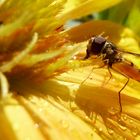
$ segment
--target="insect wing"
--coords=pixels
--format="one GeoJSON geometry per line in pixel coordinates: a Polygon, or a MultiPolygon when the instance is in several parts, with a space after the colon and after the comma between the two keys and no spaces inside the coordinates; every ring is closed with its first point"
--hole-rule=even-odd
{"type": "Polygon", "coordinates": [[[127,51],[120,49],[117,48],[117,51],[124,54],[129,54],[140,57],[140,54],[132,52],[127,51]]]}
{"type": "Polygon", "coordinates": [[[140,70],[135,67],[131,65],[132,64],[127,62],[127,61],[123,61],[121,62],[115,63],[112,65],[112,69],[129,78],[131,78],[135,80],[140,82],[140,70]]]}

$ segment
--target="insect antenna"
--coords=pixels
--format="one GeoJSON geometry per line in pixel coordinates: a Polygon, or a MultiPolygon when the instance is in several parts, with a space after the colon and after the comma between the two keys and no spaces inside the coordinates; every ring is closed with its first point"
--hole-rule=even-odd
{"type": "MultiPolygon", "coordinates": [[[[105,31],[101,32],[98,36],[102,36],[106,33],[104,32],[105,31]]],[[[107,40],[109,37],[110,36],[107,36],[103,37],[107,40]]]]}
{"type": "Polygon", "coordinates": [[[101,32],[98,36],[102,36],[106,33],[104,32],[105,31],[101,32]]]}
{"type": "Polygon", "coordinates": [[[110,37],[108,36],[107,36],[103,38],[107,39],[106,40],[110,37]]]}

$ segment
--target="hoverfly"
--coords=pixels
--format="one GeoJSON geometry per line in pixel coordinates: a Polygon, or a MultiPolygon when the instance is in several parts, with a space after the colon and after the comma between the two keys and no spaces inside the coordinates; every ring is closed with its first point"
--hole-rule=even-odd
{"type": "Polygon", "coordinates": [[[116,45],[109,41],[105,38],[100,35],[98,36],[93,37],[89,40],[86,51],[86,55],[84,59],[87,59],[94,55],[98,57],[100,57],[104,64],[105,67],[107,65],[110,76],[109,80],[111,79],[112,75],[110,69],[112,69],[117,72],[121,74],[127,78],[127,80],[123,87],[122,87],[118,93],[120,109],[120,112],[122,112],[121,97],[121,91],[125,88],[129,81],[129,78],[131,78],[135,80],[140,82],[140,70],[134,66],[134,64],[132,62],[128,61],[122,57],[122,53],[126,53],[138,56],[140,56],[140,54],[136,54],[131,52],[127,52],[120,50],[116,47],[116,45]]]}

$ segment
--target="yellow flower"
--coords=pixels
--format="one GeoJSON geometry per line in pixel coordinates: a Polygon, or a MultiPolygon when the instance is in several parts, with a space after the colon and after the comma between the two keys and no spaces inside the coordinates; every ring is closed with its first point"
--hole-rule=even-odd
{"type": "MultiPolygon", "coordinates": [[[[0,2],[0,20],[2,24],[0,26],[0,64],[1,96],[0,105],[1,109],[0,118],[1,123],[0,128],[0,139],[13,140],[37,140],[50,139],[54,140],[61,139],[87,140],[98,139],[139,139],[139,128],[140,122],[139,101],[140,97],[139,92],[140,89],[139,82],[131,79],[125,88],[121,93],[122,113],[119,112],[120,108],[118,98],[118,92],[124,85],[126,78],[118,73],[112,72],[113,76],[108,82],[109,76],[107,68],[93,69],[94,66],[98,66],[100,60],[96,59],[82,60],[85,56],[85,52],[88,39],[94,35],[98,35],[105,31],[104,36],[109,36],[109,40],[113,42],[119,47],[128,51],[139,52],[139,38],[129,29],[108,21],[91,21],[67,30],[63,30],[63,25],[67,20],[78,18],[93,12],[98,12],[114,5],[120,2],[120,0],[105,0],[99,1],[91,0],[85,1],[79,0],[75,1],[57,0],[53,1],[49,0],[31,0],[27,1],[23,0],[5,0],[0,2]],[[86,77],[90,74],[89,78],[86,77]]],[[[125,58],[134,61],[135,65],[139,67],[139,59],[131,55],[124,55],[125,58]]]]}

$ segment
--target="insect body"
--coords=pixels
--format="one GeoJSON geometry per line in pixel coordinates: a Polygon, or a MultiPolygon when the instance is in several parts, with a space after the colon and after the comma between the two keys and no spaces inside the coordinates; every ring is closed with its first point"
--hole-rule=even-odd
{"type": "Polygon", "coordinates": [[[123,75],[127,78],[127,81],[122,88],[118,93],[119,93],[119,100],[120,108],[120,112],[122,112],[121,97],[120,93],[126,86],[129,81],[129,78],[131,78],[135,80],[140,81],[140,70],[135,67],[134,67],[133,63],[130,62],[124,59],[121,54],[124,52],[125,53],[133,54],[139,56],[140,56],[140,54],[130,53],[132,52],[127,52],[117,49],[117,48],[114,44],[109,41],[107,41],[104,37],[100,36],[95,36],[97,37],[92,37],[89,41],[88,45],[87,46],[86,54],[85,59],[87,59],[91,57],[89,56],[96,55],[97,57],[101,57],[101,58],[104,63],[104,65],[108,67],[109,72],[111,76],[110,77],[111,79],[112,75],[110,69],[110,68],[123,75]]]}
{"type": "Polygon", "coordinates": [[[122,62],[123,60],[122,56],[119,54],[116,47],[113,43],[109,42],[104,38],[100,36],[92,38],[91,37],[91,41],[90,39],[86,52],[87,50],[87,53],[85,59],[89,58],[91,55],[95,55],[103,57],[102,58],[102,59],[106,65],[107,64],[110,67],[112,67],[112,63],[113,64],[117,62],[122,62]]]}

